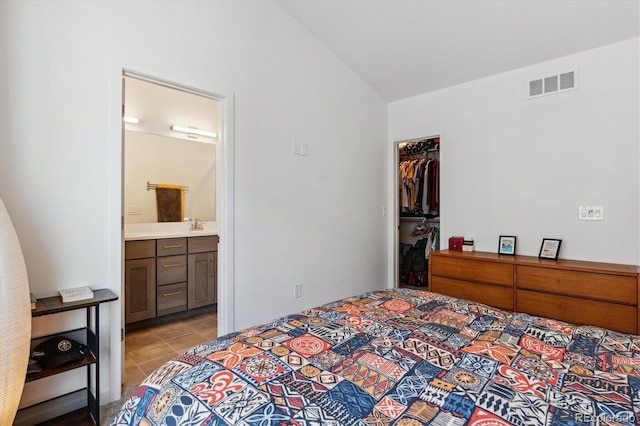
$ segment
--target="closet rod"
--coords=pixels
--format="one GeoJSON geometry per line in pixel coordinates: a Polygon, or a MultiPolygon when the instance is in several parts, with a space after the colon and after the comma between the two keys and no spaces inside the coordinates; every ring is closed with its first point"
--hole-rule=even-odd
{"type": "Polygon", "coordinates": [[[440,221],[440,219],[438,218],[432,218],[414,217],[400,216],[400,220],[404,221],[415,222],[426,222],[435,223],[440,221]]]}
{"type": "MultiPolygon", "coordinates": [[[[152,190],[152,189],[155,190],[158,186],[158,184],[154,184],[147,181],[147,191],[152,190]]],[[[187,192],[188,190],[188,186],[184,186],[184,191],[187,192]]]]}

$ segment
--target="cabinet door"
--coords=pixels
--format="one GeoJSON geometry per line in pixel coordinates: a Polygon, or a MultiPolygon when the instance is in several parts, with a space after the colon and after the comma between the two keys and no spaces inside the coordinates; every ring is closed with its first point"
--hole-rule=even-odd
{"type": "Polygon", "coordinates": [[[125,261],[125,322],[129,323],[155,317],[156,315],[156,269],[155,258],[147,258],[143,259],[129,260],[125,261]]]}
{"type": "Polygon", "coordinates": [[[217,266],[217,252],[207,252],[205,253],[190,254],[188,257],[188,308],[191,309],[212,304],[216,302],[217,266]]]}

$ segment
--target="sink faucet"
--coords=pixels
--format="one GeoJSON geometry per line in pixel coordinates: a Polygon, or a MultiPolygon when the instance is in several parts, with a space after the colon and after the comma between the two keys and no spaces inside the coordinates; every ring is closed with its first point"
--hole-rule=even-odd
{"type": "Polygon", "coordinates": [[[190,222],[190,230],[193,231],[200,230],[204,230],[203,222],[199,219],[197,218],[190,222]]]}

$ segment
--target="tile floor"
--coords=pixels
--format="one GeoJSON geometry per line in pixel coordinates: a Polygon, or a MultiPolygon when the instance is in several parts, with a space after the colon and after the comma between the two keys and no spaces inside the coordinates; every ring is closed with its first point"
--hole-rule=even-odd
{"type": "Polygon", "coordinates": [[[125,336],[125,378],[124,387],[139,384],[142,380],[159,366],[197,344],[217,337],[217,313],[206,313],[202,315],[166,324],[150,326],[146,328],[127,332],[125,336]]]}

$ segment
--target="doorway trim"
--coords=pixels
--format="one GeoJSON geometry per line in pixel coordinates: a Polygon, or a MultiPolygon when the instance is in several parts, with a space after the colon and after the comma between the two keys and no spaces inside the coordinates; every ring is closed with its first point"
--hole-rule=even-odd
{"type": "Polygon", "coordinates": [[[219,136],[216,145],[216,191],[219,198],[216,202],[216,219],[221,237],[219,241],[218,260],[217,300],[218,306],[218,335],[226,334],[235,330],[234,317],[234,193],[234,156],[235,150],[234,119],[234,91],[214,86],[206,82],[193,80],[119,58],[113,58],[112,63],[111,81],[112,85],[110,108],[109,181],[110,191],[109,217],[118,219],[109,221],[109,252],[110,288],[119,294],[120,298],[111,311],[111,315],[119,320],[112,322],[110,333],[110,345],[109,397],[106,401],[119,400],[122,381],[122,373],[124,369],[123,357],[124,315],[124,200],[123,162],[124,124],[122,120],[124,97],[123,76],[130,76],[214,99],[220,102],[221,111],[219,136]]]}

